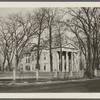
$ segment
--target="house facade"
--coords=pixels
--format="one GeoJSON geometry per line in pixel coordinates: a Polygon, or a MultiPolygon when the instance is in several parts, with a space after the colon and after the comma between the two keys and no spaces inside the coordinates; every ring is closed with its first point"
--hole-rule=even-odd
{"type": "MultiPolygon", "coordinates": [[[[69,72],[70,74],[74,72],[76,72],[76,73],[80,71],[80,50],[74,45],[70,43],[69,43],[64,46],[62,46],[62,68],[60,68],[60,48],[58,47],[52,48],[52,52],[53,64],[53,72],[69,72]]],[[[24,73],[25,72],[32,72],[36,71],[37,55],[37,51],[36,49],[30,52],[26,52],[23,57],[21,61],[20,65],[22,68],[24,73]]],[[[50,65],[49,50],[50,49],[46,48],[41,50],[39,62],[40,66],[39,72],[51,72],[50,65]]]]}

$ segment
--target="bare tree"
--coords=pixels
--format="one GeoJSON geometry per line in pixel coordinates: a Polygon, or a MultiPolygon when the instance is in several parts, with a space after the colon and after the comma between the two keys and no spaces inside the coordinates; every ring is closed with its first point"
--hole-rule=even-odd
{"type": "Polygon", "coordinates": [[[41,36],[45,29],[45,9],[43,8],[39,8],[41,9],[37,9],[34,16],[35,16],[35,21],[37,25],[38,29],[38,37],[37,50],[37,69],[40,69],[39,61],[40,57],[40,52],[39,54],[40,50],[40,46],[41,36]]]}
{"type": "Polygon", "coordinates": [[[93,60],[99,57],[95,57],[95,53],[98,52],[98,47],[96,50],[95,47],[96,46],[98,46],[97,39],[98,41],[97,37],[97,33],[99,36],[99,22],[98,24],[99,16],[100,16],[99,13],[98,8],[88,8],[90,7],[86,8],[82,7],[84,8],[77,8],[71,9],[69,8],[68,12],[72,18],[73,19],[66,21],[68,22],[65,22],[68,28],[69,25],[70,30],[75,34],[78,40],[82,51],[86,59],[87,63],[87,70],[88,74],[90,77],[94,76],[94,71],[95,67],[93,63],[96,63],[94,62],[99,60],[93,60]],[[93,53],[94,51],[94,55],[93,53]],[[95,46],[94,45],[95,43],[95,46]]]}
{"type": "Polygon", "coordinates": [[[55,43],[57,44],[55,45],[60,47],[59,57],[60,55],[60,65],[59,68],[61,72],[62,70],[62,58],[63,52],[62,51],[63,39],[63,35],[65,31],[64,26],[64,24],[60,22],[60,21],[59,19],[56,23],[56,29],[57,31],[55,41],[56,39],[55,43]]]}
{"type": "Polygon", "coordinates": [[[11,70],[11,66],[12,60],[14,53],[11,51],[13,51],[13,47],[10,34],[9,33],[7,29],[7,24],[4,19],[1,19],[0,30],[0,35],[1,39],[0,37],[0,43],[1,51],[3,55],[4,60],[3,61],[3,72],[4,70],[5,63],[7,60],[8,64],[7,68],[10,72],[11,70]]]}
{"type": "Polygon", "coordinates": [[[50,65],[51,71],[53,71],[53,67],[52,56],[52,35],[54,32],[55,28],[54,28],[56,24],[56,20],[59,18],[58,15],[58,8],[47,8],[45,9],[46,11],[46,16],[47,26],[49,33],[49,47],[50,61],[50,65]]]}
{"type": "MultiPolygon", "coordinates": [[[[3,34],[3,38],[1,38],[5,41],[6,39],[6,43],[5,48],[4,48],[7,54],[6,53],[6,58],[8,61],[8,65],[10,62],[10,66],[9,64],[10,68],[12,64],[11,65],[12,61],[11,63],[12,60],[16,62],[15,63],[13,66],[14,70],[13,68],[14,73],[13,73],[15,77],[16,70],[18,70],[18,68],[19,60],[23,53],[23,51],[26,47],[28,44],[29,43],[34,39],[32,38],[36,38],[37,34],[37,28],[36,23],[35,23],[31,20],[34,20],[30,18],[32,18],[31,15],[32,14],[27,14],[27,15],[23,17],[21,14],[11,14],[13,15],[9,15],[9,16],[5,21],[5,26],[2,26],[6,28],[5,29],[4,31],[3,28],[2,29],[3,31],[0,32],[3,34]],[[12,58],[11,56],[12,54],[12,58]]],[[[14,79],[15,81],[15,78],[14,79]]]]}
{"type": "MultiPolygon", "coordinates": [[[[25,20],[22,16],[18,16],[16,15],[12,17],[11,15],[11,19],[12,23],[14,20],[16,24],[12,24],[17,26],[18,24],[18,26],[15,30],[15,37],[14,35],[15,43],[14,41],[15,45],[15,55],[16,53],[15,57],[16,61],[15,67],[16,66],[15,68],[18,68],[18,65],[20,57],[23,51],[28,44],[29,42],[30,44],[30,41],[34,40],[32,39],[36,37],[37,33],[37,29],[36,22],[35,24],[32,20],[34,19],[31,19],[31,14],[28,14],[26,19],[25,20]]],[[[12,26],[14,27],[16,26],[12,26]]]]}

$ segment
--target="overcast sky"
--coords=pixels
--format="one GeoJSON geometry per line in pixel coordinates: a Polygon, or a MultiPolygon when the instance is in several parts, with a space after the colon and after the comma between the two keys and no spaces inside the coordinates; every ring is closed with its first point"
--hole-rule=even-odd
{"type": "Polygon", "coordinates": [[[33,8],[0,8],[0,16],[4,17],[10,14],[15,13],[19,13],[19,12],[23,13],[27,13],[29,11],[33,11],[35,9],[33,8]]]}
{"type": "MultiPolygon", "coordinates": [[[[35,8],[30,7],[32,8],[29,7],[27,8],[0,8],[0,17],[3,16],[1,17],[5,17],[9,15],[9,14],[16,13],[20,13],[21,11],[22,14],[26,14],[25,13],[33,11],[35,8]]],[[[73,37],[73,35],[69,32],[67,33],[69,37],[73,37]]]]}

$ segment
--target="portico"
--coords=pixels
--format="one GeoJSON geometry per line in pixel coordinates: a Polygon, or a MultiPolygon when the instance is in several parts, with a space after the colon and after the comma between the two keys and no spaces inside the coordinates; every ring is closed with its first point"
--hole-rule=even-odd
{"type": "Polygon", "coordinates": [[[71,44],[66,45],[68,46],[62,47],[62,51],[61,52],[59,48],[57,49],[56,50],[56,65],[57,69],[56,67],[57,72],[69,72],[72,77],[72,75],[73,72],[78,72],[80,69],[79,65],[80,67],[79,63],[80,65],[80,53],[79,49],[75,46],[71,44]],[[62,60],[61,59],[62,56],[62,60]],[[62,62],[62,65],[61,63],[62,62]]]}

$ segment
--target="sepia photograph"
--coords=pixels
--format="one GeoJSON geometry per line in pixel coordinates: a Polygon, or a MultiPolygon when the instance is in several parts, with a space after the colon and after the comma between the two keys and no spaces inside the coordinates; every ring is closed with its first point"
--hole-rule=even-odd
{"type": "MultiPolygon", "coordinates": [[[[10,6],[8,2],[4,7],[2,5],[0,8],[0,93],[59,93],[100,93],[100,7],[98,6],[76,6],[74,3],[74,6],[68,6],[68,4],[63,6],[52,6],[57,3],[55,3],[51,6],[45,6],[47,3],[44,4],[40,2],[41,6],[36,6],[34,2],[31,6],[22,6],[25,4],[20,2],[19,6],[14,6],[17,4],[10,6]]],[[[56,95],[57,98],[60,94],[56,95]]]]}

